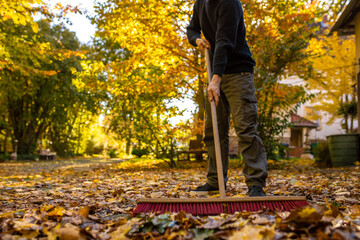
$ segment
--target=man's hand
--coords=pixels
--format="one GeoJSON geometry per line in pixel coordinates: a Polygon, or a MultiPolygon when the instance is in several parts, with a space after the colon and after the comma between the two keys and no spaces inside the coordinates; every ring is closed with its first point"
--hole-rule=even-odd
{"type": "Polygon", "coordinates": [[[206,39],[198,38],[196,40],[197,47],[198,46],[201,51],[205,51],[205,48],[211,49],[210,44],[206,39]]]}
{"type": "Polygon", "coordinates": [[[210,83],[207,90],[208,92],[208,96],[210,103],[214,98],[215,100],[216,107],[218,105],[220,94],[220,89],[221,77],[219,75],[215,74],[214,74],[210,83]]]}

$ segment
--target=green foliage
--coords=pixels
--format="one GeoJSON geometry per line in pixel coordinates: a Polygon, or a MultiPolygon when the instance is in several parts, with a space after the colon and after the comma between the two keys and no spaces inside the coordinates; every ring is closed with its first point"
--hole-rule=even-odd
{"type": "Polygon", "coordinates": [[[310,64],[304,61],[307,57],[305,50],[311,37],[314,35],[316,28],[309,24],[314,22],[316,14],[316,10],[315,1],[310,4],[306,0],[274,1],[258,1],[244,0],[245,18],[248,30],[248,42],[257,63],[255,70],[254,77],[259,110],[258,127],[259,134],[264,143],[268,158],[273,159],[277,158],[276,150],[280,145],[281,137],[286,129],[291,126],[290,120],[291,114],[296,112],[297,108],[302,104],[309,100],[312,96],[307,94],[306,90],[307,86],[297,86],[290,81],[284,85],[281,81],[293,75],[305,75],[310,64]]]}
{"type": "Polygon", "coordinates": [[[17,160],[37,160],[39,159],[39,155],[35,154],[18,154],[17,156],[17,160]]]}
{"type": "Polygon", "coordinates": [[[5,161],[9,160],[10,158],[10,154],[8,153],[1,153],[0,156],[0,160],[5,161]]]}
{"type": "Polygon", "coordinates": [[[259,107],[258,128],[259,134],[263,141],[268,158],[273,160],[285,157],[278,153],[283,149],[282,140],[279,136],[282,136],[286,129],[292,126],[291,121],[291,117],[292,113],[296,113],[297,107],[311,99],[314,95],[307,94],[305,88],[301,87],[294,87],[276,84],[274,89],[264,87],[260,95],[271,96],[271,103],[269,99],[260,97],[259,100],[259,107]],[[285,91],[289,91],[289,94],[285,95],[285,91]]]}
{"type": "Polygon", "coordinates": [[[315,162],[317,166],[322,167],[332,167],[332,163],[330,157],[329,141],[322,141],[321,143],[314,147],[313,152],[316,160],[315,162]]]}
{"type": "Polygon", "coordinates": [[[95,148],[95,143],[93,139],[88,139],[87,138],[86,143],[85,153],[91,156],[94,154],[95,148]]]}
{"type": "Polygon", "coordinates": [[[51,148],[61,156],[72,156],[80,152],[77,144],[81,136],[81,128],[85,127],[89,119],[90,112],[95,112],[95,103],[90,94],[77,88],[73,83],[77,72],[83,70],[80,63],[83,56],[80,52],[80,44],[74,34],[60,25],[51,25],[45,21],[38,21],[39,31],[35,33],[30,26],[18,26],[9,21],[1,30],[7,32],[10,37],[15,36],[27,35],[26,44],[20,47],[15,43],[9,43],[8,50],[13,62],[27,67],[28,71],[6,67],[0,72],[1,86],[0,95],[6,106],[10,125],[13,130],[14,138],[18,140],[18,153],[27,155],[35,153],[37,140],[41,138],[48,138],[52,143],[51,148]]]}
{"type": "Polygon", "coordinates": [[[283,159],[289,158],[287,156],[287,154],[288,150],[289,152],[289,147],[283,144],[280,144],[278,147],[278,158],[283,159]]]}
{"type": "Polygon", "coordinates": [[[344,130],[345,128],[346,133],[349,133],[357,131],[355,130],[354,129],[354,120],[356,119],[357,115],[357,102],[353,100],[352,101],[342,102],[341,101],[340,106],[337,112],[336,113],[337,115],[342,117],[344,121],[343,122],[341,125],[344,130]],[[350,125],[349,127],[348,120],[350,117],[350,125]]]}
{"type": "Polygon", "coordinates": [[[112,158],[116,158],[118,155],[118,153],[116,149],[110,149],[108,152],[109,157],[112,158]]]}
{"type": "Polygon", "coordinates": [[[133,149],[131,154],[137,156],[138,158],[142,158],[141,157],[148,154],[149,153],[147,149],[143,149],[135,148],[133,149]]]}
{"type": "Polygon", "coordinates": [[[353,117],[353,118],[357,116],[357,102],[353,101],[351,101],[349,102],[342,103],[341,102],[340,107],[338,110],[338,115],[343,116],[349,116],[353,117]]]}

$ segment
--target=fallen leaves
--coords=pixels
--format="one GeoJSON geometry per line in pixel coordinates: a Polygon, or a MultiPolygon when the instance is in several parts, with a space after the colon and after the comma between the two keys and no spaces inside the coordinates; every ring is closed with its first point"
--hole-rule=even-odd
{"type": "Polygon", "coordinates": [[[72,227],[66,227],[59,229],[54,232],[58,235],[58,236],[60,240],[86,240],[86,236],[82,233],[81,233],[79,229],[72,227]]]}
{"type": "MultiPolygon", "coordinates": [[[[116,239],[120,240],[127,239],[292,239],[360,239],[359,173],[358,167],[341,169],[337,168],[321,170],[306,165],[290,163],[286,170],[273,170],[269,172],[269,182],[266,192],[270,195],[307,195],[310,206],[298,209],[291,212],[284,212],[263,210],[255,213],[243,212],[231,215],[225,214],[217,216],[197,217],[184,212],[160,214],[151,213],[133,217],[132,211],[136,205],[136,199],[144,197],[190,197],[190,190],[203,183],[206,163],[193,163],[193,169],[168,169],[161,165],[144,164],[144,168],[134,168],[128,163],[89,164],[85,167],[62,166],[58,163],[51,167],[50,162],[37,162],[32,165],[12,164],[8,169],[6,164],[1,164],[0,173],[0,239],[97,239],[101,240],[116,239]]],[[[231,197],[236,196],[245,196],[247,190],[240,168],[231,168],[227,194],[231,197]]]]}
{"type": "Polygon", "coordinates": [[[257,240],[270,240],[274,239],[275,235],[275,224],[271,227],[263,226],[258,226],[246,225],[245,227],[240,230],[242,231],[237,231],[228,239],[231,240],[246,240],[250,239],[257,240]]]}
{"type": "Polygon", "coordinates": [[[285,223],[289,223],[304,224],[309,225],[313,224],[317,224],[320,222],[325,211],[325,207],[313,206],[311,207],[306,207],[293,210],[290,215],[286,218],[285,223]]]}

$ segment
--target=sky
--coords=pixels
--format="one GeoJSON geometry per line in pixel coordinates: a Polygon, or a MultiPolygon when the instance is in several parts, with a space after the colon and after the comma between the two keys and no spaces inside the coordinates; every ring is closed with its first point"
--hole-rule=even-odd
{"type": "MultiPolygon", "coordinates": [[[[87,43],[91,41],[91,37],[94,36],[95,30],[96,32],[95,26],[92,25],[89,19],[87,19],[86,14],[81,15],[81,14],[70,13],[67,17],[71,20],[72,24],[73,25],[70,25],[66,24],[67,28],[72,31],[75,32],[79,40],[83,43],[87,43]]],[[[93,15],[94,13],[94,0],[59,0],[55,1],[52,1],[52,3],[60,2],[63,6],[69,4],[73,6],[78,6],[79,9],[83,9],[87,10],[89,15],[93,15]]],[[[105,0],[97,0],[97,2],[102,2],[105,0]]]]}

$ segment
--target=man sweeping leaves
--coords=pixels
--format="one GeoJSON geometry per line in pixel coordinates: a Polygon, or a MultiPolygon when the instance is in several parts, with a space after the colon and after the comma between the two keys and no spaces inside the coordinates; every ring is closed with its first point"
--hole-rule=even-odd
{"type": "Polygon", "coordinates": [[[248,196],[266,196],[262,188],[266,186],[267,170],[267,159],[263,144],[257,132],[257,118],[258,114],[255,93],[253,74],[255,64],[246,40],[246,31],[243,14],[243,9],[239,0],[196,0],[191,21],[187,29],[187,36],[190,43],[202,50],[206,48],[210,49],[210,56],[212,67],[212,79],[207,89],[208,100],[205,105],[205,131],[204,142],[208,151],[209,159],[207,182],[193,190],[197,195],[219,190],[218,183],[211,115],[210,101],[214,100],[216,105],[224,179],[226,186],[229,161],[229,139],[230,111],[233,118],[234,126],[239,139],[239,147],[246,164],[243,171],[249,191],[248,196]],[[203,32],[205,39],[200,38],[203,32]]]}

